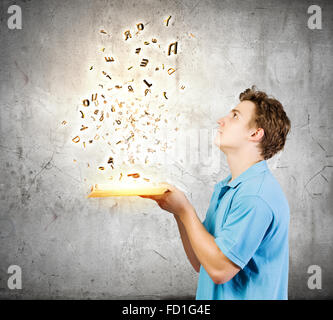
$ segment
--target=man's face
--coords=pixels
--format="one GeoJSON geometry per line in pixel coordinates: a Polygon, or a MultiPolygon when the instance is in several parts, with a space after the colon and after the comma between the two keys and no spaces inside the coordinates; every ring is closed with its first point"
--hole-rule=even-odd
{"type": "Polygon", "coordinates": [[[249,127],[255,113],[255,104],[250,101],[242,101],[224,117],[220,118],[217,123],[219,124],[218,132],[217,132],[214,143],[224,152],[230,150],[234,150],[242,148],[250,142],[249,138],[250,138],[254,128],[249,127]]]}

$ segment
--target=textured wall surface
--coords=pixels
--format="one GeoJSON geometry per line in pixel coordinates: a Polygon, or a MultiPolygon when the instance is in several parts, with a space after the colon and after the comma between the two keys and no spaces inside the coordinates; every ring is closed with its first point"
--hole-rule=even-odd
{"type": "MultiPolygon", "coordinates": [[[[168,58],[177,70],[173,76],[175,88],[185,83],[185,90],[174,90],[168,102],[171,111],[177,109],[183,118],[182,128],[195,131],[216,128],[216,120],[237,104],[238,94],[253,84],[273,95],[282,102],[293,125],[284,151],[267,162],[288,197],[291,211],[290,245],[289,299],[333,298],[333,212],[332,175],[333,161],[332,130],[333,44],[333,5],[331,1],[315,1],[322,7],[322,30],[310,30],[307,26],[309,1],[161,1],[112,1],[102,0],[16,1],[22,8],[22,30],[9,30],[7,9],[14,1],[1,0],[0,65],[0,298],[112,298],[194,298],[198,276],[192,269],[183,250],[176,223],[171,214],[163,212],[151,201],[139,198],[86,199],[89,185],[100,176],[94,170],[89,171],[71,140],[75,131],[71,125],[77,115],[77,105],[97,82],[89,71],[90,64],[97,65],[98,52],[102,46],[128,66],[131,61],[128,50],[135,50],[135,38],[124,41],[123,33],[130,28],[134,34],[137,22],[145,24],[141,40],[158,39],[165,51],[169,43],[178,41],[178,53],[168,58]],[[22,290],[9,290],[7,286],[9,265],[19,265],[22,269],[22,290]],[[322,268],[322,290],[310,290],[307,285],[308,277],[307,270],[313,264],[322,268]],[[101,29],[107,30],[112,36],[100,34],[101,29]],[[170,15],[170,24],[166,26],[164,20],[170,15]],[[61,125],[65,119],[69,126],[61,125]]],[[[203,220],[214,185],[228,174],[226,160],[212,145],[212,161],[171,161],[162,171],[161,175],[183,187],[203,220]]],[[[192,148],[189,157],[194,158],[197,150],[192,148]]],[[[163,91],[164,82],[160,82],[159,90],[163,91]]],[[[186,135],[182,130],[176,139],[186,135]]]]}

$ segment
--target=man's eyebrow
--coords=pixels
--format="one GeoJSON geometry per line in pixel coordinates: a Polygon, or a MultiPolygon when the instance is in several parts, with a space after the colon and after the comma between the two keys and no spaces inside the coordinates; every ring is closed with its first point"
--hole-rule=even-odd
{"type": "Polygon", "coordinates": [[[232,109],[231,112],[235,112],[240,114],[241,115],[242,115],[240,111],[237,109],[232,109]]]}

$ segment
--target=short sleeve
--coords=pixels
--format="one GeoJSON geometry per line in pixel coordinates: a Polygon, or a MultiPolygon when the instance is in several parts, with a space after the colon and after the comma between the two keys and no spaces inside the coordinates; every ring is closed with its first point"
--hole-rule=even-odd
{"type": "Polygon", "coordinates": [[[266,232],[272,221],[273,217],[272,211],[265,201],[259,197],[255,196],[241,197],[232,205],[225,222],[220,230],[216,233],[215,242],[226,257],[243,269],[254,254],[263,239],[266,232]]]}

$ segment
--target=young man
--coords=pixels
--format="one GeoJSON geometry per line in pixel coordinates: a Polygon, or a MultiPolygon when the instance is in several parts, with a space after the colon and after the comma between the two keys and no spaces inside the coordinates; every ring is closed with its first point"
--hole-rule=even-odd
{"type": "Polygon", "coordinates": [[[279,184],[268,168],[266,161],[283,148],[290,128],[290,122],[280,102],[253,87],[240,94],[240,103],[224,117],[218,120],[219,129],[214,142],[226,155],[231,174],[225,179],[216,184],[204,222],[200,221],[193,207],[182,192],[173,186],[169,186],[169,191],[161,196],[149,196],[148,198],[155,200],[161,208],[174,214],[186,254],[194,269],[200,273],[196,295],[196,299],[288,299],[288,271],[289,249],[288,244],[289,206],[279,184]]]}

